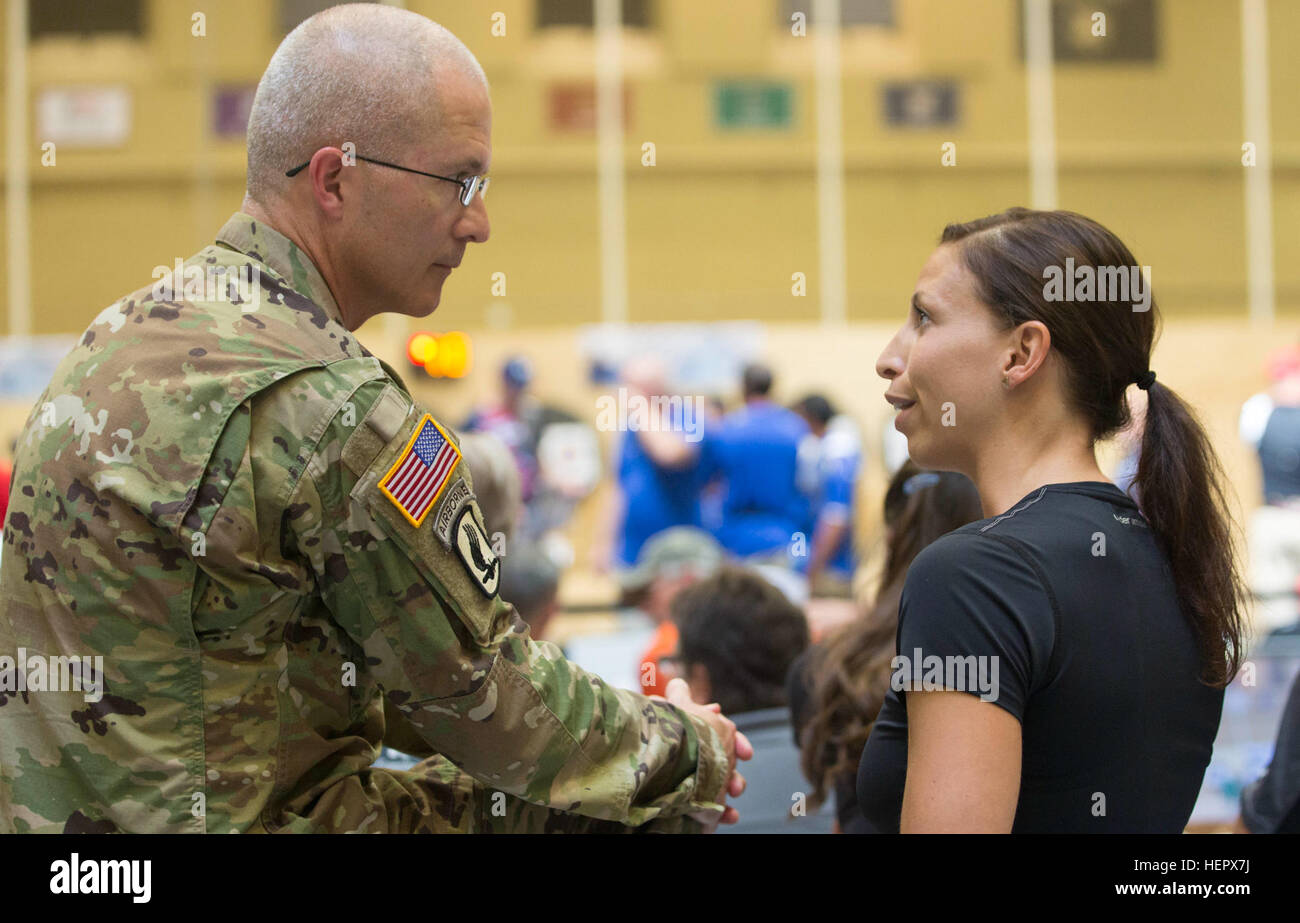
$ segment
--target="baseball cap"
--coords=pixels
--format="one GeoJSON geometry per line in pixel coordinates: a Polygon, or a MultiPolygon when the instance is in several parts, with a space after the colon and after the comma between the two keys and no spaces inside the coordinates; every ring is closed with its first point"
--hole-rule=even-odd
{"type": "Polygon", "coordinates": [[[531,367],[527,360],[521,357],[513,357],[504,364],[503,375],[506,382],[515,388],[522,388],[528,385],[532,377],[531,367]]]}
{"type": "Polygon", "coordinates": [[[676,526],[657,533],[642,546],[634,567],[620,575],[619,580],[622,590],[628,594],[639,592],[661,577],[679,575],[688,571],[704,578],[710,575],[723,563],[723,549],[712,536],[700,529],[687,526],[676,526]]]}

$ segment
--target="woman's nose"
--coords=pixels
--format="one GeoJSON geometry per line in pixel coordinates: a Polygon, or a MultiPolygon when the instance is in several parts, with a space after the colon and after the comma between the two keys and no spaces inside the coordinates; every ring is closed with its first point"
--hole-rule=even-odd
{"type": "Polygon", "coordinates": [[[901,345],[899,336],[895,335],[876,360],[876,374],[885,379],[891,381],[905,369],[905,359],[901,345]]]}

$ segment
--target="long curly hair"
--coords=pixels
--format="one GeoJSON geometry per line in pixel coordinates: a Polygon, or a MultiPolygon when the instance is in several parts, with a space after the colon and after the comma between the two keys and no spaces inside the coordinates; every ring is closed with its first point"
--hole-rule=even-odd
{"type": "Polygon", "coordinates": [[[806,667],[811,686],[809,717],[800,734],[802,770],[813,786],[808,803],[813,808],[823,803],[836,780],[857,774],[858,761],[889,688],[891,661],[895,655],[899,603],[908,568],[920,551],[944,534],[982,517],[979,496],[971,480],[958,473],[922,471],[909,460],[895,473],[885,497],[886,559],[879,590],[873,604],[861,617],[844,626],[811,650],[806,667]]]}

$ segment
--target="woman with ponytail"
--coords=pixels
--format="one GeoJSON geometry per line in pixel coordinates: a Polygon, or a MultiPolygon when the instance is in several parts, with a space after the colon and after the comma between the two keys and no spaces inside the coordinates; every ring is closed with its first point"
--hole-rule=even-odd
{"type": "Polygon", "coordinates": [[[858,792],[863,812],[875,828],[905,831],[1060,832],[1181,832],[1195,803],[1219,724],[1224,690],[1240,664],[1244,604],[1218,459],[1192,410],[1149,368],[1159,310],[1131,252],[1112,232],[1080,214],[1018,209],[948,228],[919,276],[907,321],[876,361],[913,460],[922,467],[961,472],[975,482],[985,518],[946,535],[917,555],[903,586],[891,687],[859,763],[858,792]],[[1130,387],[1146,390],[1147,410],[1133,493],[1141,506],[1105,478],[1095,460],[1095,445],[1128,424],[1130,387]]]}

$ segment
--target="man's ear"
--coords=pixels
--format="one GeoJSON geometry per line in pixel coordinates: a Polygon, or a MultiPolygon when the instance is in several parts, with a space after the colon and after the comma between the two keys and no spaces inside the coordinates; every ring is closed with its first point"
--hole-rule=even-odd
{"type": "Polygon", "coordinates": [[[1009,388],[1013,388],[1035,375],[1045,362],[1051,348],[1051,335],[1045,324],[1035,320],[1022,323],[1009,333],[1009,348],[1004,359],[1004,365],[1001,370],[1004,380],[1009,388]]]}
{"type": "Polygon", "coordinates": [[[313,156],[307,170],[313,198],[318,208],[330,218],[336,219],[341,216],[345,195],[344,171],[351,169],[345,162],[343,153],[339,148],[327,147],[318,150],[313,156]]]}

